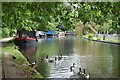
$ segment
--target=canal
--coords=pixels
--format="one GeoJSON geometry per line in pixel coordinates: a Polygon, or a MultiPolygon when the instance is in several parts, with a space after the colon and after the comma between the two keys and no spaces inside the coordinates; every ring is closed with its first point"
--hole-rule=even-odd
{"type": "Polygon", "coordinates": [[[39,41],[39,42],[38,46],[34,48],[24,48],[23,52],[25,57],[30,61],[37,61],[37,64],[36,69],[40,74],[46,78],[66,78],[75,77],[73,78],[80,77],[76,74],[79,72],[79,67],[81,67],[83,71],[83,69],[85,69],[87,74],[89,74],[91,78],[117,78],[118,76],[118,49],[120,49],[120,46],[113,44],[102,43],[85,40],[79,37],[58,37],[56,38],[46,38],[37,40],[39,41]],[[54,60],[54,58],[62,53],[62,57],[63,56],[61,60],[51,63],[45,61],[41,61],[41,59],[45,58],[48,54],[49,58],[49,59],[54,60]],[[72,64],[75,63],[75,72],[70,72],[70,66],[74,65],[72,64]]]}

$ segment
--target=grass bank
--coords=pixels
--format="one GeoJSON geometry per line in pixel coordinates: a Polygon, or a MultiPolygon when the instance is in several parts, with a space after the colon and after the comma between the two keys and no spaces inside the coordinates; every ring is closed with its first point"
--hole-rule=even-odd
{"type": "Polygon", "coordinates": [[[104,41],[103,38],[98,37],[94,37],[94,34],[89,34],[82,36],[84,37],[91,40],[97,40],[110,42],[120,43],[120,41],[115,39],[104,38],[106,39],[104,41]]]}
{"type": "MultiPolygon", "coordinates": [[[[20,66],[16,67],[19,68],[23,71],[24,71],[28,74],[29,74],[28,78],[43,78],[35,69],[31,68],[28,64],[29,64],[26,59],[21,53],[21,52],[16,49],[14,49],[14,45],[12,41],[9,41],[7,44],[7,46],[2,48],[2,53],[9,52],[11,56],[15,56],[17,58],[12,61],[16,62],[16,64],[20,66]]],[[[4,60],[4,56],[3,54],[3,58],[4,60]]]]}
{"type": "Polygon", "coordinates": [[[3,58],[1,56],[3,55],[1,54],[0,53],[0,58],[3,58]]]}

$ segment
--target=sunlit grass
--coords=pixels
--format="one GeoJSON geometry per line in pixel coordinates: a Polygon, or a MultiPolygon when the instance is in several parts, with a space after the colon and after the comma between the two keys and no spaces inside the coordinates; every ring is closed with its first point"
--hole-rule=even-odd
{"type": "Polygon", "coordinates": [[[120,42],[119,40],[111,39],[106,39],[106,41],[115,42],[120,42]]]}
{"type": "MultiPolygon", "coordinates": [[[[102,38],[98,37],[94,37],[93,35],[89,34],[88,34],[84,36],[83,37],[93,40],[104,40],[102,38]]],[[[105,38],[104,42],[105,41],[112,42],[116,42],[116,43],[120,42],[120,40],[119,39],[115,39],[105,38]]]]}
{"type": "Polygon", "coordinates": [[[0,58],[2,58],[2,55],[0,53],[0,58]]]}

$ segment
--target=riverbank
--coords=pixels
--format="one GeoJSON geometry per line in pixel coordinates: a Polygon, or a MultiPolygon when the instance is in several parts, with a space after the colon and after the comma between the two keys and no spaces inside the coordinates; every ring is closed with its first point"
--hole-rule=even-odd
{"type": "Polygon", "coordinates": [[[29,62],[27,62],[26,58],[16,49],[14,49],[14,45],[15,44],[11,43],[8,42],[5,47],[2,48],[2,55],[3,53],[2,57],[3,61],[2,59],[3,64],[2,62],[3,76],[3,78],[44,78],[39,74],[41,73],[39,73],[33,68],[29,66],[29,62]],[[14,55],[15,58],[13,58],[14,55]]]}
{"type": "Polygon", "coordinates": [[[13,37],[9,37],[11,38],[6,38],[0,39],[0,42],[5,42],[9,41],[13,39],[13,37]]]}
{"type": "Polygon", "coordinates": [[[97,42],[101,42],[105,43],[114,44],[120,45],[120,42],[117,40],[109,39],[103,40],[98,37],[97,39],[96,37],[90,38],[86,37],[88,36],[83,36],[83,38],[89,40],[97,42]]]}

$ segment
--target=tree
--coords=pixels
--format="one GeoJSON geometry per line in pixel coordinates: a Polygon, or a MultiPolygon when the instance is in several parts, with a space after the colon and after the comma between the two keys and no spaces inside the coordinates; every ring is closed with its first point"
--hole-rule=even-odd
{"type": "MultiPolygon", "coordinates": [[[[68,30],[72,30],[75,27],[76,23],[77,22],[81,21],[85,24],[90,22],[95,23],[101,26],[101,28],[105,25],[104,24],[109,22],[110,21],[112,22],[112,26],[109,28],[108,33],[114,33],[117,31],[118,34],[120,30],[120,26],[119,22],[120,18],[120,12],[119,7],[120,3],[118,2],[36,2],[38,3],[34,2],[3,2],[2,5],[3,9],[2,7],[3,14],[2,12],[2,21],[3,28],[8,28],[9,30],[13,29],[16,30],[20,30],[22,27],[27,29],[30,30],[33,28],[37,30],[47,31],[48,30],[56,30],[56,26],[60,23],[62,23],[68,30]]],[[[96,28],[102,32],[103,29],[96,28]]]]}

